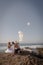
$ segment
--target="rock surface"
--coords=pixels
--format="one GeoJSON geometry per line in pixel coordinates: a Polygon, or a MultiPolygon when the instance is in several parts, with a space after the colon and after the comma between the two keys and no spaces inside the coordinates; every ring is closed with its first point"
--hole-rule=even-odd
{"type": "MultiPolygon", "coordinates": [[[[33,56],[28,53],[26,55],[25,53],[19,54],[14,54],[16,55],[5,53],[0,53],[0,65],[43,65],[43,59],[37,57],[33,55],[33,56]]],[[[41,53],[43,52],[38,52],[41,53]]],[[[43,55],[42,53],[41,55],[43,55]]],[[[40,48],[40,50],[41,50],[41,49],[40,48]]],[[[43,50],[42,49],[42,51],[43,51],[43,50]]]]}

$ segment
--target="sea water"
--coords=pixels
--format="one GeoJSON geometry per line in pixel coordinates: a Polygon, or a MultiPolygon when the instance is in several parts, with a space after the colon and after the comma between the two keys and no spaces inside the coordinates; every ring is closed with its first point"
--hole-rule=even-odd
{"type": "MultiPolygon", "coordinates": [[[[32,44],[34,43],[20,43],[20,47],[22,48],[26,47],[33,48],[43,48],[43,43],[37,44],[39,43],[35,44],[37,43],[32,44]]],[[[0,43],[0,52],[4,52],[7,48],[7,43],[0,43]]]]}

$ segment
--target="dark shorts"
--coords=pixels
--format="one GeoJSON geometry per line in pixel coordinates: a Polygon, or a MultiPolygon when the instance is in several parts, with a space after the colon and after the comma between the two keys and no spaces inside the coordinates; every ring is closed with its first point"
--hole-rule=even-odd
{"type": "Polygon", "coordinates": [[[15,53],[19,53],[17,52],[20,51],[20,48],[16,48],[18,49],[15,49],[15,53]]]}

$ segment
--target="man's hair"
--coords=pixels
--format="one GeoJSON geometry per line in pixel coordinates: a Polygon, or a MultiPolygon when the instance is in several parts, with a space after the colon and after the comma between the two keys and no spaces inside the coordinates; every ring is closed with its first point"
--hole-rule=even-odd
{"type": "Polygon", "coordinates": [[[12,44],[16,44],[13,42],[12,40],[12,44]]]}

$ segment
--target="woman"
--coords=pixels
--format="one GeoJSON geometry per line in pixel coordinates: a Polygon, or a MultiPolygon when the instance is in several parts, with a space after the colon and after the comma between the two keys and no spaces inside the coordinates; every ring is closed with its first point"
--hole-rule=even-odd
{"type": "Polygon", "coordinates": [[[5,53],[12,53],[13,51],[11,47],[12,47],[11,43],[9,42],[8,41],[7,50],[6,49],[5,53]]]}

